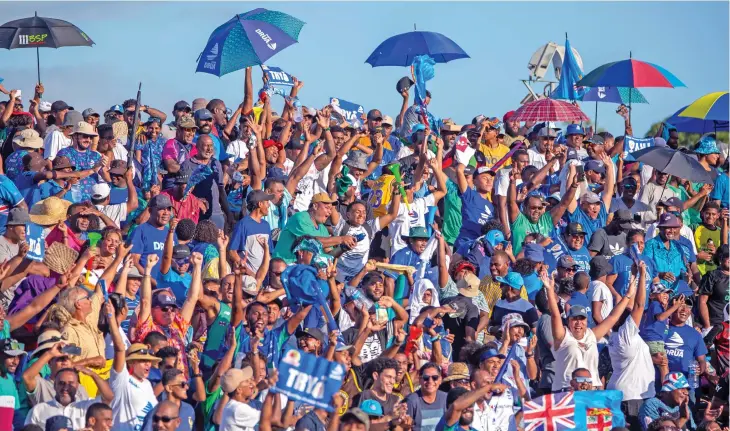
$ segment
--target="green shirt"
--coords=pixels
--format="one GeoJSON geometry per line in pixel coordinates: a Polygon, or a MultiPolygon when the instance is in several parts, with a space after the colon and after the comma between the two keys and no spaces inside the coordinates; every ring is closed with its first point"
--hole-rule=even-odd
{"type": "Polygon", "coordinates": [[[447,193],[444,198],[444,207],[443,228],[442,232],[447,243],[453,245],[460,231],[462,224],[462,217],[461,213],[462,201],[459,194],[457,185],[449,179],[447,179],[447,193]]]}
{"type": "Polygon", "coordinates": [[[223,394],[222,390],[220,386],[212,392],[212,393],[208,391],[208,387],[206,382],[206,398],[202,405],[202,411],[204,419],[204,430],[209,431],[214,431],[218,429],[216,425],[212,423],[212,418],[216,402],[222,398],[223,394]]]}
{"type": "Polygon", "coordinates": [[[0,376],[0,396],[13,396],[15,401],[14,405],[14,409],[17,410],[20,408],[19,397],[18,390],[12,375],[9,374],[5,376],[0,376]]]}
{"type": "Polygon", "coordinates": [[[2,323],[2,329],[0,329],[0,340],[8,339],[11,338],[10,331],[10,326],[7,320],[3,320],[2,323]]]}
{"type": "Polygon", "coordinates": [[[292,250],[292,246],[298,238],[306,235],[316,237],[330,237],[329,231],[326,229],[325,225],[320,223],[318,227],[315,227],[314,223],[308,211],[304,211],[295,214],[289,218],[284,228],[280,234],[279,239],[274,251],[274,258],[282,258],[287,264],[291,264],[295,262],[296,258],[292,250]]]}
{"type": "Polygon", "coordinates": [[[202,364],[205,370],[212,370],[225,354],[227,347],[225,342],[228,329],[231,323],[231,307],[223,302],[219,302],[220,309],[214,321],[209,326],[207,332],[207,337],[204,345],[202,357],[202,364]]]}
{"type": "Polygon", "coordinates": [[[516,256],[521,250],[523,241],[529,233],[539,233],[547,237],[554,229],[554,225],[551,214],[547,212],[542,215],[536,224],[531,223],[529,219],[521,212],[511,227],[513,252],[516,256]]]}

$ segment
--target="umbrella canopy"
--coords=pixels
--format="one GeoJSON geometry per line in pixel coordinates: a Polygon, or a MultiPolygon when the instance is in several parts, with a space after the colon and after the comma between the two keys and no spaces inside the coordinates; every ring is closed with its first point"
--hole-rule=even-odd
{"type": "Polygon", "coordinates": [[[72,46],[91,46],[95,43],[82,31],[74,25],[64,20],[36,16],[10,21],[0,26],[0,48],[10,49],[25,48],[37,48],[41,47],[56,48],[72,46]]]}
{"type": "Polygon", "coordinates": [[[605,64],[597,68],[581,79],[577,84],[578,86],[595,87],[608,87],[608,86],[637,88],[646,87],[684,87],[685,85],[678,78],[668,71],[660,66],[654,64],[633,59],[629,59],[605,64]]]}
{"type": "Polygon", "coordinates": [[[422,55],[428,55],[438,63],[445,63],[453,60],[470,57],[454,41],[439,33],[423,31],[413,31],[390,37],[379,45],[368,58],[365,62],[374,67],[385,66],[399,66],[406,67],[411,66],[415,57],[422,55]]]}
{"type": "Polygon", "coordinates": [[[547,98],[549,99],[542,99],[525,104],[519,108],[511,119],[511,121],[533,121],[537,122],[544,121],[564,121],[568,122],[575,121],[588,121],[588,117],[581,111],[579,107],[568,102],[561,101],[547,98]]]}
{"type": "Polygon", "coordinates": [[[629,92],[629,88],[621,87],[595,87],[590,89],[583,96],[582,100],[585,102],[590,101],[619,104],[640,103],[648,103],[644,96],[636,88],[629,92]]]}
{"type": "Polygon", "coordinates": [[[679,115],[681,117],[688,117],[701,119],[727,122],[730,118],[728,107],[728,92],[714,92],[701,97],[685,108],[679,115]]]}
{"type": "Polygon", "coordinates": [[[635,160],[646,164],[662,172],[698,183],[714,183],[713,175],[705,170],[703,166],[698,161],[687,154],[670,148],[665,146],[660,147],[654,146],[631,153],[635,160]]]}
{"type": "Polygon", "coordinates": [[[680,113],[687,109],[687,105],[677,111],[665,121],[677,129],[678,132],[693,133],[699,133],[701,134],[718,131],[728,131],[730,123],[729,121],[719,121],[679,116],[680,113]]]}
{"type": "Polygon", "coordinates": [[[209,38],[204,51],[200,54],[196,71],[221,76],[231,72],[255,65],[263,64],[274,55],[289,46],[298,42],[299,34],[305,23],[285,13],[258,8],[249,12],[237,15],[214,31],[209,38]]]}

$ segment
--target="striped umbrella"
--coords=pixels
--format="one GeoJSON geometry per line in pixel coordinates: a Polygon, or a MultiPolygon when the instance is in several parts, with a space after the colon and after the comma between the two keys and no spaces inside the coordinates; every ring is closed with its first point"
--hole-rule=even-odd
{"type": "Polygon", "coordinates": [[[728,97],[728,91],[711,93],[701,97],[686,107],[683,111],[678,114],[681,117],[698,118],[698,119],[718,121],[729,121],[728,97]]]}
{"type": "Polygon", "coordinates": [[[524,105],[517,109],[511,121],[533,121],[537,122],[546,121],[568,122],[577,121],[588,121],[589,119],[580,109],[579,107],[571,103],[553,99],[546,98],[531,102],[524,105]]]}

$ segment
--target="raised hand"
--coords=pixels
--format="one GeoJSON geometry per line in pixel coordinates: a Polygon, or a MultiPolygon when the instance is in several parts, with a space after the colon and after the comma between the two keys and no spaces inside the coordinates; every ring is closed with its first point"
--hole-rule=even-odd
{"type": "Polygon", "coordinates": [[[226,249],[229,242],[229,238],[225,234],[223,230],[219,230],[218,232],[217,243],[218,247],[219,245],[219,249],[223,249],[224,250],[226,249]]]}
{"type": "Polygon", "coordinates": [[[261,247],[265,249],[268,249],[269,247],[269,243],[268,238],[264,235],[257,235],[256,238],[256,240],[261,247]]]}
{"type": "Polygon", "coordinates": [[[146,266],[146,270],[149,271],[158,263],[159,259],[159,257],[155,254],[149,254],[147,257],[146,261],[147,265],[146,266]]]}
{"type": "Polygon", "coordinates": [[[197,252],[193,252],[190,258],[190,262],[194,265],[199,267],[202,266],[203,260],[203,255],[197,252]]]}

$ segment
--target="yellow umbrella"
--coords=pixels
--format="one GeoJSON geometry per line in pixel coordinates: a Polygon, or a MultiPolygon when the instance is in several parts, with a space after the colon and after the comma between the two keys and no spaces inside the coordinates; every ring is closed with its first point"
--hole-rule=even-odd
{"type": "Polygon", "coordinates": [[[701,97],[689,105],[683,111],[678,114],[679,117],[685,117],[696,118],[705,120],[724,121],[729,121],[728,100],[729,96],[727,91],[713,92],[701,97]]]}

